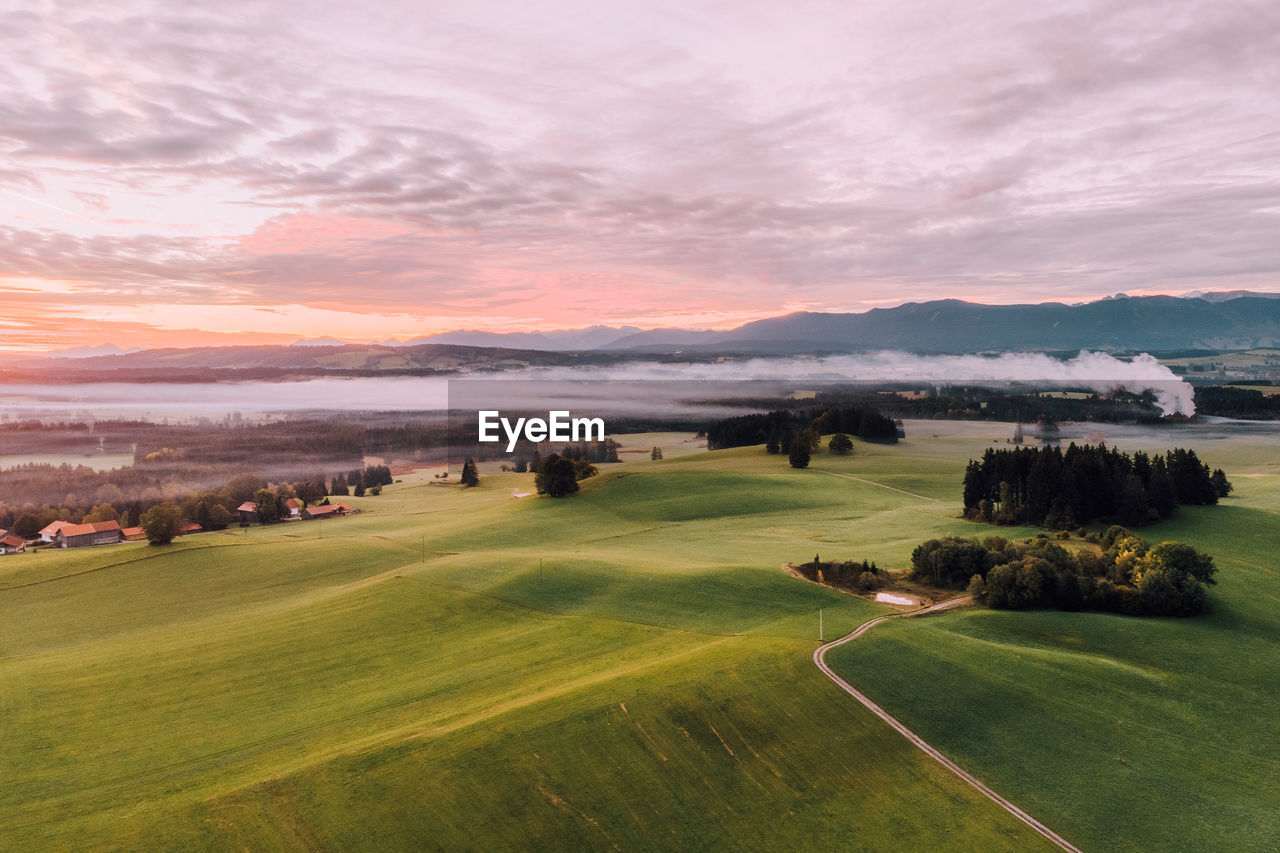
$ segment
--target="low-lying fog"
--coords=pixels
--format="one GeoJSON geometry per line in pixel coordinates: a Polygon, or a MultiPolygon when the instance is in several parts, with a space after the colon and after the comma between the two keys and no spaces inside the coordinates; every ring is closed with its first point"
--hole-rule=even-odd
{"type": "Polygon", "coordinates": [[[1017,353],[994,356],[918,356],[894,351],[826,357],[759,358],[688,364],[633,362],[605,367],[540,369],[464,375],[454,380],[454,396],[465,395],[466,401],[450,400],[450,379],[442,377],[312,378],[282,382],[140,383],[94,383],[63,385],[0,385],[0,409],[8,418],[71,419],[134,418],[159,419],[218,418],[238,412],[249,418],[313,412],[378,411],[439,411],[451,406],[486,407],[481,382],[499,380],[523,386],[520,396],[535,406],[548,381],[591,383],[574,393],[579,409],[595,405],[607,411],[644,411],[658,404],[685,405],[743,396],[742,380],[766,381],[782,393],[811,383],[867,381],[1025,383],[1047,388],[1066,386],[1105,392],[1121,388],[1137,394],[1150,389],[1165,413],[1193,414],[1192,388],[1148,354],[1125,361],[1103,353],[1084,352],[1067,361],[1036,353],[1017,353]],[[699,383],[698,400],[665,392],[644,394],[640,382],[672,383],[691,380],[699,383]]]}

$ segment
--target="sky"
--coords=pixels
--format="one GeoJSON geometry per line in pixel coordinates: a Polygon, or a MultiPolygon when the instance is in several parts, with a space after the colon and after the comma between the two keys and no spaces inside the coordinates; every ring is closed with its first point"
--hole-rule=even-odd
{"type": "Polygon", "coordinates": [[[0,272],[0,352],[95,345],[158,346],[285,342],[321,335],[364,341],[466,328],[505,331],[619,325],[724,328],[797,310],[850,311],[944,297],[988,302],[1085,301],[1109,295],[1280,288],[1280,4],[1273,0],[1164,2],[872,0],[853,2],[388,2],[0,2],[0,272]]]}

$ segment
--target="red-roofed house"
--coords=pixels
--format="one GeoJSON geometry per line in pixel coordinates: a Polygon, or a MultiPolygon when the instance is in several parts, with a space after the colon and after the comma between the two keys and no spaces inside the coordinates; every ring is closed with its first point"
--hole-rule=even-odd
{"type": "Polygon", "coordinates": [[[53,542],[58,531],[64,527],[75,526],[65,521],[54,521],[38,532],[40,537],[44,542],[53,542]]]}
{"type": "Polygon", "coordinates": [[[0,530],[0,554],[10,554],[24,551],[26,543],[22,537],[12,534],[8,534],[7,531],[0,530]]]}
{"type": "Polygon", "coordinates": [[[301,512],[304,519],[310,519],[327,518],[346,515],[350,508],[344,504],[329,504],[309,507],[301,512]]]}
{"type": "Polygon", "coordinates": [[[179,531],[179,535],[185,535],[198,532],[202,532],[204,529],[200,524],[193,522],[183,524],[179,531]]]}
{"type": "Polygon", "coordinates": [[[56,546],[65,548],[107,544],[113,544],[122,541],[122,530],[117,521],[107,521],[86,524],[68,525],[59,529],[55,535],[54,542],[56,546]]]}
{"type": "Polygon", "coordinates": [[[244,524],[261,522],[258,513],[258,508],[256,502],[250,501],[246,501],[240,505],[237,509],[240,515],[240,522],[244,524]]]}
{"type": "Polygon", "coordinates": [[[290,498],[285,501],[285,504],[289,511],[290,518],[299,518],[302,510],[302,502],[295,498],[290,498]]]}
{"type": "Polygon", "coordinates": [[[145,534],[140,526],[138,527],[123,528],[122,531],[123,538],[127,541],[135,541],[145,539],[145,534]]]}

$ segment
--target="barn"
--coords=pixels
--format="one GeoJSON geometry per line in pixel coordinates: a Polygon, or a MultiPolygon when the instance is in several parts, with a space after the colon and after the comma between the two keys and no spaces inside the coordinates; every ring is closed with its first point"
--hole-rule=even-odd
{"type": "Polygon", "coordinates": [[[0,554],[8,554],[21,552],[25,550],[25,540],[21,537],[13,534],[9,534],[7,531],[0,529],[0,554]]]}
{"type": "Polygon", "coordinates": [[[302,511],[302,518],[307,519],[319,519],[328,518],[346,515],[350,508],[344,504],[328,504],[309,507],[302,511]]]}
{"type": "Polygon", "coordinates": [[[66,548],[119,543],[123,538],[123,532],[117,520],[65,526],[58,530],[53,541],[56,546],[66,548]]]}

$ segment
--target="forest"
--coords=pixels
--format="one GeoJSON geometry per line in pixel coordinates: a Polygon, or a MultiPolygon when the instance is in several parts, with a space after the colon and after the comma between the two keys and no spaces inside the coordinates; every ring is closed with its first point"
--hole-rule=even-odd
{"type": "Polygon", "coordinates": [[[896,443],[900,436],[900,427],[891,419],[874,410],[858,407],[833,407],[800,412],[780,409],[764,413],[753,413],[715,421],[705,429],[709,450],[764,444],[768,452],[777,453],[786,449],[794,438],[806,429],[812,429],[817,435],[848,434],[869,442],[896,443]]]}
{"type": "Polygon", "coordinates": [[[995,387],[976,384],[948,384],[915,382],[833,387],[819,392],[815,398],[820,407],[847,405],[873,409],[894,418],[984,420],[1031,422],[1044,418],[1055,421],[1083,421],[1113,423],[1156,422],[1182,417],[1162,415],[1153,392],[1132,393],[1122,390],[1101,393],[1092,388],[1055,385],[1049,390],[1042,388],[995,387]]]}
{"type": "Polygon", "coordinates": [[[949,537],[926,541],[912,552],[911,579],[941,587],[961,588],[964,584],[977,601],[993,608],[1090,610],[1152,616],[1193,616],[1205,610],[1207,585],[1215,584],[1216,568],[1211,557],[1184,543],[1167,542],[1154,546],[1119,526],[1112,526],[1100,540],[1098,549],[1085,547],[1072,552],[1046,537],[1014,542],[995,535],[986,539],[949,537]]]}
{"type": "Polygon", "coordinates": [[[981,460],[969,460],[963,480],[964,514],[969,519],[998,524],[1032,524],[1054,529],[1067,529],[1099,519],[1136,527],[1172,516],[1179,505],[1212,505],[1233,489],[1222,469],[1210,471],[1193,450],[1179,449],[1153,455],[1138,451],[1131,455],[1106,446],[1070,444],[1065,452],[1057,447],[1000,449],[988,448],[981,460]]]}
{"type": "Polygon", "coordinates": [[[1253,420],[1273,420],[1280,419],[1280,394],[1268,395],[1257,389],[1226,386],[1204,386],[1195,389],[1195,403],[1198,414],[1253,420]]]}
{"type": "MultiPolygon", "coordinates": [[[[259,488],[319,483],[323,494],[363,494],[364,490],[391,482],[389,469],[383,465],[365,466],[365,456],[398,456],[408,458],[443,458],[446,435],[443,421],[412,421],[369,419],[361,423],[337,417],[250,422],[230,419],[193,424],[163,424],[141,421],[51,422],[26,421],[0,423],[0,444],[7,454],[81,456],[90,464],[27,462],[0,470],[0,528],[11,528],[22,535],[33,519],[41,521],[36,530],[53,520],[79,521],[116,519],[133,527],[141,513],[161,502],[184,504],[199,496],[207,507],[218,505],[231,510],[259,488]],[[131,459],[132,463],[102,471],[92,463],[113,455],[131,459]],[[255,487],[228,488],[251,479],[255,487]]],[[[206,525],[206,518],[188,514],[187,518],[206,525]]]]}
{"type": "MultiPolygon", "coordinates": [[[[354,494],[358,496],[392,482],[389,466],[364,464],[367,456],[441,463],[475,445],[474,426],[469,432],[440,418],[407,419],[395,416],[363,415],[358,421],[348,417],[305,418],[252,422],[230,417],[215,421],[175,424],[119,420],[79,422],[0,421],[0,445],[8,455],[83,457],[89,464],[26,462],[0,470],[0,527],[28,537],[55,519],[73,522],[115,520],[134,527],[143,513],[159,503],[173,503],[184,509],[184,517],[208,527],[226,526],[235,516],[234,508],[261,489],[273,491],[279,498],[354,494]],[[93,464],[107,457],[125,457],[132,462],[109,470],[93,464]]],[[[618,442],[607,438],[600,442],[580,442],[559,447],[557,455],[575,465],[579,480],[592,463],[618,462],[618,442]]],[[[523,445],[512,461],[517,471],[538,469],[542,454],[533,445],[523,445]]]]}
{"type": "Polygon", "coordinates": [[[61,483],[69,489],[63,501],[0,502],[0,527],[29,540],[52,521],[88,522],[117,521],[124,527],[137,526],[149,509],[166,503],[180,508],[182,517],[207,529],[223,529],[239,519],[235,508],[247,500],[259,502],[261,521],[270,522],[288,517],[287,499],[298,498],[304,506],[328,502],[330,496],[378,494],[383,486],[394,482],[389,467],[382,465],[359,467],[327,477],[322,473],[291,480],[269,480],[258,473],[237,473],[214,485],[185,485],[169,480],[157,485],[145,485],[146,479],[135,477],[137,466],[100,473],[85,466],[28,465],[0,472],[0,478],[9,488],[29,482],[33,489],[55,490],[61,483]]]}

